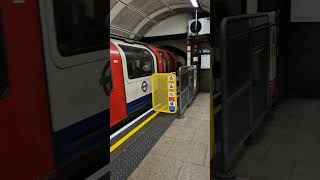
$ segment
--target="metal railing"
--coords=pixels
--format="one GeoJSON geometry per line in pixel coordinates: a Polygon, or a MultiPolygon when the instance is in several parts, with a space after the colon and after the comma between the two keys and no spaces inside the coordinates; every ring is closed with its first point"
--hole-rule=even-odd
{"type": "Polygon", "coordinates": [[[197,86],[196,88],[197,82],[196,83],[197,77],[197,71],[196,66],[182,66],[184,67],[180,67],[178,72],[179,82],[179,114],[180,118],[185,112],[187,108],[192,102],[193,98],[196,96],[197,90],[197,86]]]}
{"type": "Polygon", "coordinates": [[[243,15],[224,18],[221,24],[219,37],[220,41],[218,45],[220,49],[220,59],[222,106],[221,117],[215,121],[215,148],[214,171],[216,174],[231,175],[232,169],[242,146],[245,142],[255,131],[261,124],[266,114],[269,110],[268,101],[268,84],[269,76],[268,71],[270,59],[270,28],[271,26],[268,13],[260,13],[251,15],[243,15]]]}

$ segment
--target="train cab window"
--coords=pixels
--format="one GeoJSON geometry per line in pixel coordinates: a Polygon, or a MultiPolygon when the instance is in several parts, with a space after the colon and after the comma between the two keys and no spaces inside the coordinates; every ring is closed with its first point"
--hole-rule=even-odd
{"type": "Polygon", "coordinates": [[[6,64],[5,60],[5,53],[4,40],[2,28],[2,24],[1,17],[0,18],[0,99],[2,98],[6,89],[8,85],[8,80],[6,64]]]}
{"type": "Polygon", "coordinates": [[[168,67],[167,69],[168,65],[167,67],[168,62],[167,64],[168,61],[167,58],[163,52],[159,52],[162,58],[163,66],[163,73],[167,73],[168,67]]]}
{"type": "Polygon", "coordinates": [[[108,32],[107,16],[108,12],[108,1],[88,0],[54,0],[54,13],[56,29],[57,37],[57,44],[59,52],[63,56],[68,56],[100,50],[107,49],[107,41],[106,39],[108,32]]]}
{"type": "Polygon", "coordinates": [[[129,79],[134,79],[143,77],[150,76],[154,73],[154,65],[153,58],[149,51],[145,49],[130,46],[120,45],[119,45],[122,50],[124,51],[126,58],[127,66],[127,70],[129,79]]]}

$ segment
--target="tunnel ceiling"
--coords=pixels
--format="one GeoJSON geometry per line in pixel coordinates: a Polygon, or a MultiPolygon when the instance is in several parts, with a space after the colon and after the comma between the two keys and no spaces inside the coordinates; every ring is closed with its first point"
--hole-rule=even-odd
{"type": "MultiPolygon", "coordinates": [[[[190,0],[110,0],[110,9],[111,7],[110,15],[111,33],[122,36],[135,39],[140,39],[154,26],[160,22],[170,17],[183,13],[190,13],[195,12],[191,4],[190,0]]],[[[205,11],[209,12],[210,6],[210,0],[199,0],[201,8],[205,11]]]]}

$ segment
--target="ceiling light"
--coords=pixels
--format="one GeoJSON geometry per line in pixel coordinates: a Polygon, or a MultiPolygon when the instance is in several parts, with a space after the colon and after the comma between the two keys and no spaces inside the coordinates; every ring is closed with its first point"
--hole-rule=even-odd
{"type": "Polygon", "coordinates": [[[191,4],[192,2],[193,7],[198,8],[199,7],[198,2],[197,0],[191,0],[191,4]]]}

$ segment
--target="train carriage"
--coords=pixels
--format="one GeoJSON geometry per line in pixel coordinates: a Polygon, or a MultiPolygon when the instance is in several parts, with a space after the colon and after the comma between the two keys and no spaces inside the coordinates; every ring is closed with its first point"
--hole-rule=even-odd
{"type": "MultiPolygon", "coordinates": [[[[106,164],[108,160],[109,143],[107,133],[109,126],[108,121],[110,116],[111,127],[121,126],[121,122],[151,105],[151,91],[150,76],[154,73],[165,71],[158,69],[160,61],[147,45],[127,43],[114,40],[110,45],[111,58],[108,54],[107,25],[108,1],[86,1],[42,0],[40,1],[0,1],[0,117],[2,121],[0,132],[0,139],[3,144],[1,151],[1,158],[4,163],[2,179],[24,179],[29,180],[46,178],[57,179],[80,179],[91,174],[106,164]],[[102,79],[111,79],[113,83],[112,88],[101,88],[102,79]],[[20,173],[10,172],[18,167],[16,162],[20,162],[18,166],[20,173]],[[107,72],[109,68],[113,76],[107,78],[107,72]],[[110,59],[110,68],[108,65],[110,59]]],[[[171,63],[169,54],[165,64],[171,63]]],[[[166,65],[164,69],[169,72],[171,68],[166,65]]]]}
{"type": "Polygon", "coordinates": [[[107,131],[108,125],[108,97],[99,84],[99,79],[108,58],[107,45],[107,15],[109,10],[107,1],[80,1],[50,0],[10,1],[0,0],[1,47],[0,70],[0,116],[1,122],[0,139],[3,144],[1,150],[2,170],[2,179],[19,179],[30,180],[46,178],[65,179],[80,179],[100,168],[107,163],[108,143],[107,131]],[[19,170],[19,172],[13,172],[9,170],[19,170]]]}
{"type": "Polygon", "coordinates": [[[114,85],[110,93],[110,124],[112,131],[119,129],[123,124],[137,116],[151,107],[152,98],[151,95],[151,75],[154,73],[161,73],[176,72],[175,68],[177,67],[176,62],[176,58],[174,54],[162,48],[152,45],[148,45],[137,42],[126,42],[126,40],[120,39],[112,39],[110,47],[110,62],[112,82],[114,85]]]}

